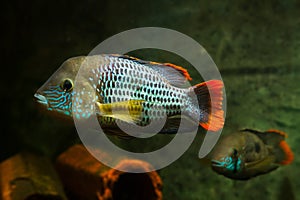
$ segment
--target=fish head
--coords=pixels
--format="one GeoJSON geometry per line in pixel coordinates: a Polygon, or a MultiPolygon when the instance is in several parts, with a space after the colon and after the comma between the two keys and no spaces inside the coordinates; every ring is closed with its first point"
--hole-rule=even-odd
{"type": "Polygon", "coordinates": [[[68,116],[72,116],[72,106],[73,90],[76,76],[81,65],[85,57],[81,56],[82,57],[76,57],[66,60],[56,72],[40,87],[34,95],[36,102],[40,104],[48,110],[51,111],[63,114],[68,116]]]}
{"type": "Polygon", "coordinates": [[[221,157],[218,159],[212,159],[211,161],[213,170],[214,170],[219,173],[227,176],[234,175],[241,172],[243,169],[243,162],[241,154],[240,156],[237,149],[233,148],[231,154],[223,157],[221,157]]]}
{"type": "Polygon", "coordinates": [[[221,139],[215,149],[213,150],[211,160],[211,166],[214,171],[227,177],[239,177],[240,174],[244,172],[245,166],[244,151],[245,141],[243,136],[239,134],[230,134],[221,139]]]}

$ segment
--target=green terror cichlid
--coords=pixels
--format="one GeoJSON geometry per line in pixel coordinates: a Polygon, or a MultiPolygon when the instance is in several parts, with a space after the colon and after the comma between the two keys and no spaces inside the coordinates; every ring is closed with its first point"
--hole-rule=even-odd
{"type": "Polygon", "coordinates": [[[121,121],[129,124],[132,123],[142,126],[149,124],[151,120],[158,121],[167,115],[167,122],[161,132],[168,133],[176,133],[176,128],[172,122],[179,122],[182,115],[199,125],[208,130],[216,131],[222,128],[224,123],[224,116],[222,107],[223,93],[223,82],[219,80],[212,80],[198,84],[194,86],[186,88],[183,87],[191,78],[186,69],[169,63],[160,63],[145,61],[132,57],[124,55],[113,55],[103,54],[101,55],[75,57],[67,60],[62,65],[36,93],[35,96],[36,101],[46,107],[49,111],[80,119],[85,119],[90,117],[93,112],[97,113],[98,120],[102,128],[120,136],[125,136],[117,131],[110,131],[117,129],[116,121],[121,121]],[[84,70],[85,74],[84,78],[79,81],[74,81],[81,66],[85,66],[84,70]],[[74,93],[75,82],[78,89],[76,93],[74,93]],[[166,113],[161,113],[162,107],[166,113]]]}
{"type": "Polygon", "coordinates": [[[286,133],[276,130],[270,130],[263,132],[249,129],[245,129],[238,132],[224,136],[219,141],[212,153],[211,159],[212,169],[218,173],[232,179],[242,180],[246,180],[259,175],[268,173],[276,169],[281,165],[286,165],[291,163],[294,157],[292,152],[285,140],[286,133]]]}

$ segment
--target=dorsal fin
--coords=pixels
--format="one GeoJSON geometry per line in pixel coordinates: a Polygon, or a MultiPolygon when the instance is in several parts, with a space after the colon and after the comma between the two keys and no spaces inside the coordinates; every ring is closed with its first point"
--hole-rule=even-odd
{"type": "Polygon", "coordinates": [[[110,56],[126,59],[131,60],[140,64],[145,65],[158,73],[162,76],[169,81],[169,83],[175,86],[181,87],[182,86],[188,81],[192,80],[187,70],[180,66],[170,63],[161,63],[150,61],[146,61],[130,56],[126,55],[112,54],[110,56]]]}
{"type": "Polygon", "coordinates": [[[244,129],[239,130],[242,132],[250,132],[256,134],[262,134],[263,132],[251,129],[246,128],[244,129]]]}
{"type": "Polygon", "coordinates": [[[170,63],[158,63],[158,65],[161,65],[173,68],[174,69],[184,76],[186,80],[187,80],[191,81],[192,79],[189,74],[187,70],[184,68],[180,66],[170,63]]]}
{"type": "Polygon", "coordinates": [[[285,137],[287,137],[287,134],[284,132],[279,130],[273,129],[269,129],[269,130],[265,132],[267,133],[275,133],[285,137]]]}
{"type": "Polygon", "coordinates": [[[176,86],[180,87],[184,85],[188,80],[192,80],[192,79],[188,73],[187,70],[179,66],[168,63],[160,63],[150,62],[147,64],[146,65],[157,72],[162,76],[168,80],[170,84],[176,86]]]}
{"type": "Polygon", "coordinates": [[[254,134],[260,138],[265,144],[275,146],[273,145],[278,145],[280,141],[284,140],[286,136],[286,134],[281,131],[276,131],[272,129],[264,132],[251,129],[243,129],[242,132],[249,132],[254,134]]]}

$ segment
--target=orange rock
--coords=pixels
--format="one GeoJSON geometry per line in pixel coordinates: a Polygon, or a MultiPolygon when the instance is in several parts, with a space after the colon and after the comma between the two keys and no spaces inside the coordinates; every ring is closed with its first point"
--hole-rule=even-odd
{"type": "MultiPolygon", "coordinates": [[[[90,154],[83,145],[74,145],[57,158],[56,166],[59,174],[67,190],[73,194],[77,198],[87,200],[92,200],[96,199],[100,200],[121,199],[127,198],[133,200],[137,199],[150,200],[162,200],[162,182],[156,171],[145,173],[128,173],[109,168],[101,163],[90,154]]],[[[118,164],[118,169],[125,169],[134,168],[143,169],[148,171],[153,168],[150,164],[140,160],[125,159],[120,160],[118,164]]]]}

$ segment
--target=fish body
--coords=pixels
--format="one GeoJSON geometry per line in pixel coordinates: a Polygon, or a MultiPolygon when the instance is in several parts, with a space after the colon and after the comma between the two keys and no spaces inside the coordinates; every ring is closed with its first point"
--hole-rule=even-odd
{"type": "Polygon", "coordinates": [[[271,130],[263,132],[249,129],[245,129],[238,132],[224,136],[218,143],[212,153],[211,159],[212,169],[218,173],[232,179],[242,180],[246,180],[259,175],[268,173],[276,169],[280,166],[290,164],[293,160],[293,154],[285,139],[286,133],[276,130],[271,130]]]}
{"type": "Polygon", "coordinates": [[[206,82],[200,83],[194,86],[186,88],[182,87],[192,78],[184,68],[168,63],[159,63],[141,60],[133,57],[122,55],[114,55],[102,54],[102,55],[74,57],[67,60],[62,65],[36,93],[35,96],[37,102],[45,106],[48,110],[79,119],[85,119],[90,117],[93,112],[97,113],[98,120],[102,128],[110,130],[114,130],[117,126],[116,122],[119,121],[129,124],[136,124],[140,126],[146,126],[152,121],[160,121],[166,116],[168,121],[161,132],[171,133],[176,132],[176,127],[174,122],[180,122],[180,116],[183,115],[191,122],[201,126],[208,130],[217,131],[223,127],[224,121],[222,106],[222,93],[223,83],[219,80],[213,80],[206,82]],[[74,90],[75,83],[77,90],[74,90]]]}

